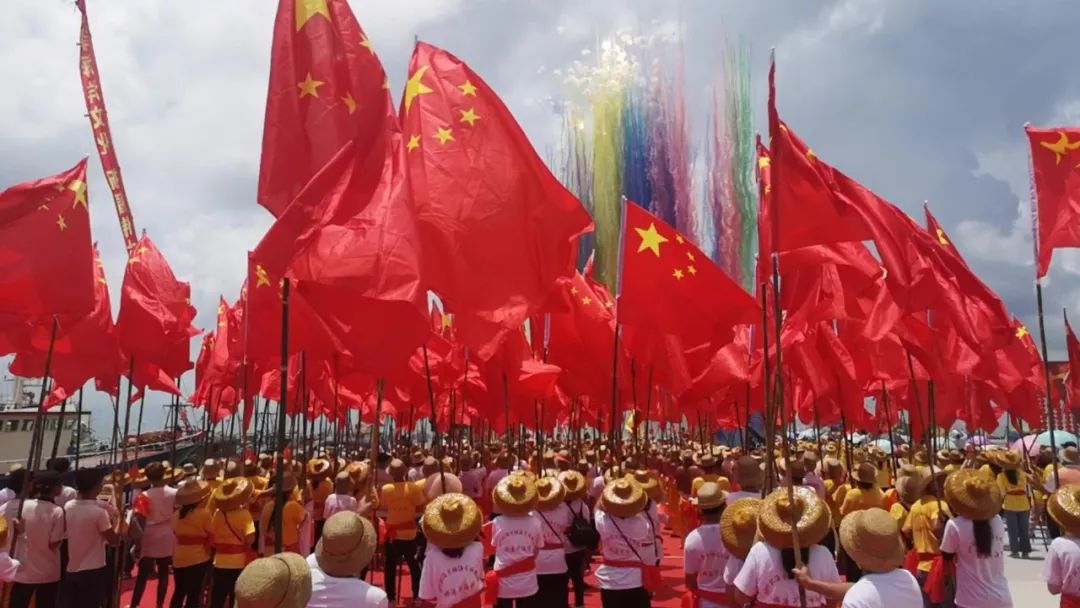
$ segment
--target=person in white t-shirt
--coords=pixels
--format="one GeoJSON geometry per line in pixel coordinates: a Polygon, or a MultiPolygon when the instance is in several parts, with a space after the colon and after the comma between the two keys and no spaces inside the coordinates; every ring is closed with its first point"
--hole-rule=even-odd
{"type": "Polygon", "coordinates": [[[840,528],[841,543],[848,556],[856,562],[863,572],[857,583],[823,583],[810,578],[805,567],[796,569],[796,578],[803,587],[835,600],[842,599],[842,608],[901,608],[916,607],[922,605],[922,594],[919,586],[913,575],[901,567],[907,554],[896,520],[886,511],[878,507],[855,512],[845,517],[840,528]]]}
{"type": "Polygon", "coordinates": [[[720,520],[725,504],[727,494],[714,482],[706,482],[699,488],[697,496],[692,501],[699,514],[701,524],[687,536],[684,545],[684,572],[690,608],[720,608],[728,605],[730,599],[724,580],[724,571],[730,556],[721,538],[720,520]]]}
{"type": "Polygon", "coordinates": [[[342,470],[337,473],[334,480],[334,493],[328,496],[324,502],[322,518],[324,521],[336,513],[346,511],[358,512],[359,508],[359,503],[353,491],[353,480],[349,472],[342,470]]]}
{"type": "Polygon", "coordinates": [[[438,608],[480,608],[483,602],[484,582],[484,546],[476,540],[481,530],[483,516],[475,501],[463,494],[451,493],[437,497],[426,506],[421,521],[424,534],[428,541],[420,584],[419,599],[427,606],[438,608]]]}
{"type": "MultiPolygon", "coordinates": [[[[587,481],[583,474],[578,471],[570,470],[560,473],[559,480],[565,490],[565,503],[569,512],[572,524],[576,517],[588,521],[592,519],[590,507],[586,502],[587,494],[587,481]]],[[[595,547],[578,546],[571,543],[567,537],[565,549],[568,572],[573,588],[575,608],[583,608],[586,585],[584,577],[589,555],[595,547]]]]}
{"type": "Polygon", "coordinates": [[[603,490],[595,515],[596,528],[600,536],[603,560],[594,573],[601,590],[601,601],[604,608],[647,608],[651,603],[651,593],[659,589],[659,550],[656,544],[656,533],[644,512],[648,500],[642,487],[634,479],[621,477],[610,482],[603,490]]]}
{"type": "Polygon", "coordinates": [[[170,565],[176,545],[176,538],[172,525],[177,489],[166,485],[165,468],[161,462],[152,462],[145,467],[144,473],[151,487],[142,493],[133,502],[134,511],[143,529],[138,549],[138,571],[131,600],[131,606],[139,606],[147,582],[155,570],[157,574],[156,607],[160,608],[164,605],[168,590],[170,565]]]}
{"type": "Polygon", "coordinates": [[[758,528],[758,514],[763,503],[761,499],[753,496],[732,500],[729,492],[725,502],[725,507],[720,518],[720,537],[728,553],[728,558],[724,566],[723,581],[727,592],[729,604],[734,605],[734,581],[741,569],[748,554],[755,542],[758,528]]]}
{"type": "Polygon", "coordinates": [[[314,553],[306,558],[311,572],[312,592],[307,608],[387,608],[389,604],[386,592],[360,578],[360,572],[367,567],[375,553],[377,542],[376,531],[369,520],[352,511],[341,511],[326,519],[314,553]]]}
{"type": "Polygon", "coordinates": [[[726,501],[730,504],[742,498],[760,498],[762,485],[764,480],[764,473],[761,462],[758,458],[748,455],[743,455],[736,461],[735,470],[735,479],[741,489],[729,493],[726,501]]]}
{"type": "MultiPolygon", "coordinates": [[[[737,603],[746,604],[752,601],[769,605],[795,607],[800,606],[800,588],[793,571],[797,563],[789,513],[802,512],[796,529],[802,561],[810,578],[827,583],[834,583],[840,580],[835,561],[828,549],[819,544],[831,527],[831,515],[826,504],[812,488],[797,487],[792,490],[795,503],[789,502],[789,488],[779,488],[767,496],[762,504],[758,520],[763,542],[758,542],[750,549],[740,570],[733,580],[733,596],[737,603]]],[[[816,608],[826,605],[826,598],[819,593],[807,590],[805,594],[807,608],[816,608]]]]}
{"type": "Polygon", "coordinates": [[[1063,485],[1047,499],[1047,512],[1057,524],[1062,535],[1052,541],[1043,566],[1042,576],[1046,582],[1048,591],[1054,595],[1062,595],[1062,607],[1080,606],[1080,484],[1063,485]]]}
{"type": "Polygon", "coordinates": [[[1005,573],[1004,550],[1006,534],[1004,523],[998,515],[1003,503],[1003,493],[995,480],[988,478],[974,469],[962,469],[950,474],[945,483],[945,494],[949,507],[958,516],[946,522],[940,547],[943,557],[954,560],[956,567],[956,584],[955,605],[959,608],[1013,608],[1005,573]]]}
{"type": "Polygon", "coordinates": [[[60,476],[53,471],[41,471],[31,476],[31,496],[24,501],[14,499],[3,506],[3,514],[15,531],[11,541],[15,546],[12,557],[19,561],[21,565],[15,576],[10,598],[10,608],[28,608],[32,600],[37,608],[55,608],[61,575],[60,546],[65,535],[63,510],[53,502],[59,495],[61,487],[60,476]]]}
{"type": "Polygon", "coordinates": [[[569,576],[565,549],[570,542],[566,536],[571,524],[573,515],[564,501],[566,491],[562,484],[554,477],[544,477],[536,481],[538,503],[533,515],[540,520],[543,537],[543,543],[537,559],[537,568],[539,592],[538,601],[546,608],[569,608],[567,589],[569,576]]]}
{"type": "Polygon", "coordinates": [[[64,507],[67,530],[69,556],[60,594],[62,604],[66,606],[100,606],[110,590],[110,579],[106,565],[107,545],[116,545],[120,539],[109,513],[97,499],[103,485],[104,475],[100,469],[80,469],[75,475],[77,498],[68,502],[64,507]]]}
{"type": "Polygon", "coordinates": [[[492,543],[495,553],[493,576],[497,581],[497,598],[489,597],[497,608],[510,608],[516,604],[518,608],[531,607],[539,589],[537,576],[536,559],[544,543],[540,518],[532,517],[530,513],[536,506],[538,500],[535,481],[523,473],[512,473],[498,483],[493,494],[493,501],[502,514],[492,522],[492,543]]]}

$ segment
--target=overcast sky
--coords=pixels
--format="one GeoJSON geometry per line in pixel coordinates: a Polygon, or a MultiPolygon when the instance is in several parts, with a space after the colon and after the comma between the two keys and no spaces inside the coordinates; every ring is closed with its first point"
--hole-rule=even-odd
{"type": "MultiPolygon", "coordinates": [[[[1080,21],[1080,3],[1064,0],[903,1],[693,0],[662,2],[646,0],[351,0],[353,9],[386,67],[394,90],[400,92],[415,35],[455,53],[482,75],[510,107],[542,153],[556,144],[559,121],[549,101],[568,94],[556,71],[588,58],[581,51],[619,30],[640,34],[680,32],[686,60],[687,90],[696,144],[703,138],[705,111],[724,38],[741,36],[752,48],[758,128],[764,129],[765,79],[769,47],[777,48],[780,113],[820,156],[920,218],[926,200],[975,270],[1035,332],[1027,150],[1022,125],[1080,124],[1080,79],[1075,77],[1075,27],[1080,21]]],[[[244,252],[255,245],[271,221],[269,214],[255,203],[255,197],[275,0],[88,0],[92,31],[115,143],[137,227],[147,229],[181,278],[191,282],[200,327],[211,327],[219,293],[235,300],[245,272],[244,252]]],[[[91,214],[116,305],[125,260],[119,228],[92,144],[78,77],[78,12],[67,0],[5,0],[0,41],[0,187],[68,168],[82,155],[90,155],[91,214]]],[[[1080,253],[1057,252],[1046,291],[1051,358],[1062,358],[1061,308],[1080,309],[1080,253]]]]}

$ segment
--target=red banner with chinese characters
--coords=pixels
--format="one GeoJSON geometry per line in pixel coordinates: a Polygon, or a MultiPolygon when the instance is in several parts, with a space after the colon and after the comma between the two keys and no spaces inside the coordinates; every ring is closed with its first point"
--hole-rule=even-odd
{"type": "Polygon", "coordinates": [[[93,136],[105,176],[112,195],[126,249],[130,252],[135,246],[138,240],[120,169],[113,144],[89,28],[85,4],[85,0],[76,0],[82,18],[80,38],[80,72],[87,112],[93,132],[93,136]]]}

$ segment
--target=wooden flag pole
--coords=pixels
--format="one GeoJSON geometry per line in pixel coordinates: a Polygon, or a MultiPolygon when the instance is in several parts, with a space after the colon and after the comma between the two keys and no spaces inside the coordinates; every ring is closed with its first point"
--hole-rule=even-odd
{"type": "Polygon", "coordinates": [[[129,360],[129,379],[125,410],[124,424],[120,440],[122,453],[121,466],[127,466],[127,442],[129,431],[131,407],[131,403],[133,394],[134,358],[132,356],[129,360]]]}
{"type": "Polygon", "coordinates": [[[50,459],[54,459],[57,457],[61,434],[63,429],[63,425],[67,406],[68,399],[66,397],[62,401],[53,440],[50,459]]]}
{"type": "Polygon", "coordinates": [[[280,377],[279,382],[280,386],[275,447],[277,453],[274,486],[275,490],[274,515],[274,553],[280,553],[283,548],[283,519],[282,515],[285,502],[285,493],[281,491],[284,481],[286,438],[286,414],[288,398],[288,373],[289,351],[288,333],[289,317],[289,304],[291,280],[286,277],[282,282],[281,354],[279,371],[280,377]]]}
{"type": "Polygon", "coordinates": [[[893,468],[893,476],[898,475],[900,470],[898,458],[896,453],[897,449],[894,433],[894,424],[890,413],[889,404],[888,391],[884,380],[881,381],[882,395],[882,402],[888,428],[889,441],[892,447],[891,452],[891,460],[893,468]]]}
{"type": "Polygon", "coordinates": [[[428,352],[425,344],[422,348],[427,389],[431,411],[430,418],[430,423],[432,427],[432,452],[436,454],[440,439],[437,422],[436,405],[434,389],[429,364],[428,352]]]}
{"type": "Polygon", "coordinates": [[[1055,424],[1050,371],[1049,366],[1044,314],[1043,298],[1041,280],[1035,279],[1038,320],[1039,324],[1041,349],[1045,387],[1045,398],[1046,418],[1050,441],[1050,445],[1053,456],[1052,463],[1055,488],[1060,486],[1058,456],[1055,433],[1055,424]]]}
{"type": "MultiPolygon", "coordinates": [[[[78,471],[80,467],[80,459],[82,430],[81,417],[83,410],[83,389],[81,386],[79,392],[76,407],[75,442],[75,452],[74,456],[75,466],[75,470],[78,471]]],[[[175,456],[172,461],[175,462],[175,456]]]]}

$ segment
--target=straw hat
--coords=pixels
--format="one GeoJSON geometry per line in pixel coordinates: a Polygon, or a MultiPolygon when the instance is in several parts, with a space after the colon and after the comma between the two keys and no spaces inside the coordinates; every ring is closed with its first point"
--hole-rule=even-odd
{"type": "Polygon", "coordinates": [[[852,474],[852,478],[857,482],[875,484],[877,475],[877,469],[871,464],[867,462],[863,462],[857,466],[852,474]]]}
{"type": "Polygon", "coordinates": [[[1080,451],[1075,447],[1071,446],[1065,448],[1060,451],[1060,457],[1061,463],[1069,465],[1076,465],[1080,464],[1080,451]]]}
{"type": "Polygon", "coordinates": [[[618,479],[625,477],[625,472],[621,467],[617,466],[613,466],[606,469],[603,475],[605,483],[609,483],[618,479]]]}
{"type": "Polygon", "coordinates": [[[1001,450],[996,455],[996,462],[1002,469],[1009,470],[1019,470],[1022,464],[1022,460],[1020,455],[1018,452],[1001,450]]]}
{"type": "Polygon", "coordinates": [[[793,548],[792,528],[791,521],[795,520],[796,524],[800,547],[808,547],[819,542],[831,528],[831,517],[829,508],[818,496],[815,490],[804,487],[794,487],[794,503],[789,502],[787,487],[775,490],[764,499],[759,518],[759,528],[764,539],[771,545],[778,548],[793,548]]]}
{"type": "MultiPolygon", "coordinates": [[[[895,484],[897,495],[901,503],[905,505],[911,505],[918,501],[922,496],[926,486],[930,482],[931,478],[930,472],[925,469],[909,471],[897,477],[895,484]]],[[[911,465],[903,465],[907,467],[911,465]]]]}
{"type": "Polygon", "coordinates": [[[627,518],[638,514],[646,507],[647,497],[643,488],[631,478],[624,478],[609,482],[604,488],[600,500],[601,506],[605,512],[615,517],[627,518]]]}
{"type": "Polygon", "coordinates": [[[904,562],[906,551],[895,519],[885,510],[878,508],[872,508],[851,513],[842,520],[839,531],[841,543],[848,555],[865,571],[882,573],[892,571],[904,562]]]}
{"type": "Polygon", "coordinates": [[[714,467],[718,464],[715,456],[710,453],[706,453],[699,458],[698,463],[702,468],[707,468],[714,467]]]}
{"type": "Polygon", "coordinates": [[[698,510],[705,510],[718,508],[724,505],[727,499],[728,493],[720,489],[719,485],[714,482],[706,482],[700,486],[696,497],[692,499],[692,503],[698,510]]]}
{"type": "Polygon", "coordinates": [[[535,508],[538,500],[535,482],[529,476],[518,473],[512,473],[499,481],[493,491],[493,502],[504,514],[514,516],[526,515],[535,508]]]}
{"type": "Polygon", "coordinates": [[[463,491],[463,485],[459,477],[447,471],[441,474],[437,472],[429,476],[425,481],[423,490],[427,499],[431,500],[440,495],[451,493],[458,493],[463,491]]]}
{"type": "Polygon", "coordinates": [[[280,553],[269,557],[256,559],[246,566],[240,574],[235,583],[235,592],[236,608],[304,608],[311,598],[312,590],[311,570],[304,558],[294,553],[280,553]]]}
{"type": "Polygon", "coordinates": [[[214,490],[213,495],[214,503],[219,510],[226,512],[235,510],[247,507],[253,491],[253,486],[246,478],[240,477],[227,479],[223,482],[214,490]]]}
{"type": "Polygon", "coordinates": [[[198,470],[194,464],[190,462],[186,462],[181,467],[186,477],[193,477],[198,475],[198,470]]]}
{"type": "Polygon", "coordinates": [[[535,482],[535,485],[538,497],[537,510],[543,512],[551,511],[561,505],[565,499],[566,491],[563,485],[554,477],[542,477],[535,482]]]}
{"type": "Polygon", "coordinates": [[[352,479],[353,483],[360,487],[367,479],[370,473],[370,467],[367,463],[361,462],[351,462],[343,469],[352,479]]]}
{"type": "Polygon", "coordinates": [[[314,458],[308,461],[307,469],[309,476],[315,479],[320,479],[326,477],[328,477],[331,471],[331,463],[327,460],[323,458],[314,458]]]}
{"type": "Polygon", "coordinates": [[[115,470],[105,476],[103,483],[120,488],[126,487],[132,483],[132,478],[130,474],[119,470],[115,470]]]}
{"type": "Polygon", "coordinates": [[[182,484],[178,489],[174,500],[179,507],[197,504],[201,502],[209,495],[210,491],[209,485],[206,481],[195,479],[189,479],[182,484]]]}
{"type": "Polygon", "coordinates": [[[1047,502],[1047,509],[1050,515],[1064,531],[1072,535],[1080,534],[1080,484],[1068,484],[1061,487],[1051,494],[1047,502]]]}
{"type": "Polygon", "coordinates": [[[758,529],[758,516],[763,504],[762,499],[751,497],[745,497],[737,500],[727,506],[720,518],[720,526],[721,538],[725,546],[731,554],[740,559],[745,559],[755,540],[758,529]]]}
{"type": "Polygon", "coordinates": [[[370,562],[375,553],[377,541],[375,529],[369,520],[352,511],[337,512],[325,521],[321,537],[316,546],[315,551],[316,560],[321,570],[330,577],[357,577],[370,562]]]}
{"type": "Polygon", "coordinates": [[[482,515],[476,503],[469,497],[460,493],[453,493],[439,496],[428,504],[424,511],[421,522],[424,535],[430,543],[443,549],[461,549],[475,541],[480,534],[483,523],[482,515]]]}
{"type": "Polygon", "coordinates": [[[575,470],[568,470],[560,473],[558,478],[565,491],[565,500],[569,501],[584,498],[587,492],[587,482],[584,476],[579,472],[575,470]]]}
{"type": "Polygon", "coordinates": [[[646,492],[646,496],[650,499],[656,501],[661,499],[663,495],[663,491],[658,479],[649,471],[640,469],[635,471],[630,475],[642,488],[646,492]]]}
{"type": "Polygon", "coordinates": [[[974,469],[962,469],[949,475],[945,483],[945,498],[955,514],[974,520],[989,520],[1000,512],[1003,500],[1003,494],[996,482],[987,478],[974,469]]]}
{"type": "Polygon", "coordinates": [[[166,484],[177,484],[188,476],[187,472],[183,468],[172,467],[167,461],[163,463],[165,466],[165,474],[163,478],[166,484]]]}
{"type": "Polygon", "coordinates": [[[762,469],[760,460],[752,456],[742,456],[736,461],[735,475],[736,479],[740,485],[755,487],[759,486],[764,479],[764,472],[762,469]]]}
{"type": "Polygon", "coordinates": [[[204,462],[200,471],[200,475],[206,480],[213,480],[218,478],[221,474],[221,468],[219,463],[213,458],[207,458],[204,462]]]}

